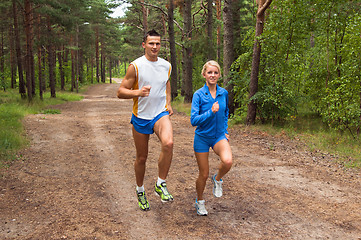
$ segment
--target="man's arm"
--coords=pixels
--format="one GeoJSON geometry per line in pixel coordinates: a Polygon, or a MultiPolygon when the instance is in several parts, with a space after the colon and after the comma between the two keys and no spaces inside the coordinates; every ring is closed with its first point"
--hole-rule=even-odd
{"type": "Polygon", "coordinates": [[[166,102],[168,110],[170,116],[173,115],[173,110],[171,106],[171,87],[170,80],[168,80],[166,84],[166,102]]]}
{"type": "Polygon", "coordinates": [[[135,67],[133,65],[129,65],[125,76],[122,81],[120,86],[117,92],[117,97],[123,99],[128,99],[136,97],[145,97],[149,96],[150,91],[151,87],[149,86],[145,86],[140,89],[132,89],[133,86],[136,79],[135,67]]]}

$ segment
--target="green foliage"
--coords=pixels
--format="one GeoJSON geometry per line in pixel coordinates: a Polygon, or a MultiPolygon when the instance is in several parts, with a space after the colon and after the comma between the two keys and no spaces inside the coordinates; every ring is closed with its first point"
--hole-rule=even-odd
{"type": "Polygon", "coordinates": [[[172,107],[174,111],[185,113],[188,116],[192,115],[191,114],[191,103],[184,103],[184,97],[179,94],[173,102],[172,100],[172,107]]]}
{"type": "Polygon", "coordinates": [[[46,109],[40,112],[43,114],[59,114],[62,112],[60,110],[56,109],[46,109]]]}

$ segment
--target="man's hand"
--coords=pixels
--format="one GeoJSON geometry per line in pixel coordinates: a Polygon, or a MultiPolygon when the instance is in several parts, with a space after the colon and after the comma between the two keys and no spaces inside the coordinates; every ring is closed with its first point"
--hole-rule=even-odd
{"type": "Polygon", "coordinates": [[[150,93],[151,87],[152,86],[146,85],[148,86],[143,86],[140,90],[140,96],[143,97],[148,97],[150,93]]]}
{"type": "Polygon", "coordinates": [[[169,103],[167,106],[169,114],[169,116],[172,116],[173,114],[173,110],[171,106],[170,105],[169,103]]]}

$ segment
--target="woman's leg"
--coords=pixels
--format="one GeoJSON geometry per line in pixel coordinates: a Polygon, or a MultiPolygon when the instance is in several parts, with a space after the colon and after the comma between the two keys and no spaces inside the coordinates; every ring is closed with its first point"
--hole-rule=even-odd
{"type": "Polygon", "coordinates": [[[220,140],[222,141],[217,142],[213,148],[214,152],[220,157],[221,161],[220,165],[219,166],[218,172],[215,179],[218,181],[220,181],[225,174],[231,169],[232,163],[232,155],[231,148],[228,141],[226,139],[220,140]]]}
{"type": "Polygon", "coordinates": [[[199,170],[199,174],[197,179],[196,182],[197,200],[203,200],[203,194],[209,174],[209,164],[208,160],[209,152],[205,152],[199,153],[195,152],[195,154],[197,161],[199,170]]]}

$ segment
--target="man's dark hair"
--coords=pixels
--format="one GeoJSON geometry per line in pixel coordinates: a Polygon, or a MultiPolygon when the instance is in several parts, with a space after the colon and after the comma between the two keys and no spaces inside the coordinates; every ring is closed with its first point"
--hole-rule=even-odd
{"type": "Polygon", "coordinates": [[[144,35],[143,42],[145,43],[149,35],[150,36],[154,36],[161,37],[161,35],[155,30],[153,29],[149,31],[144,35]]]}

